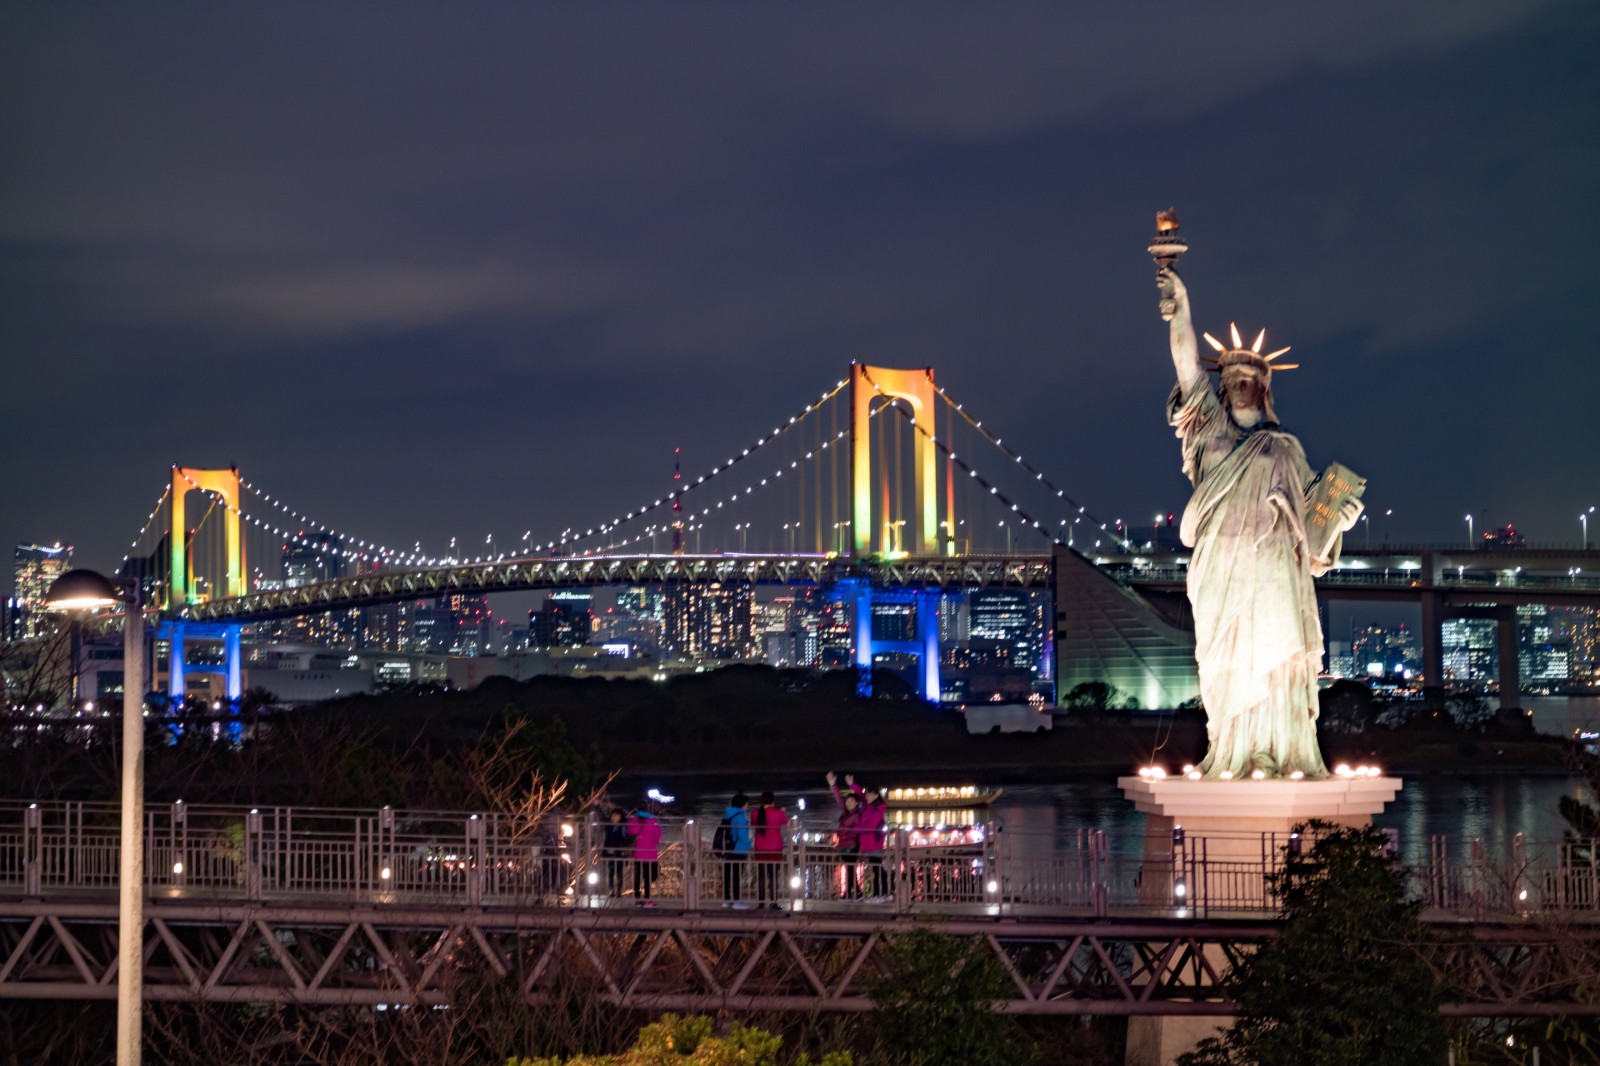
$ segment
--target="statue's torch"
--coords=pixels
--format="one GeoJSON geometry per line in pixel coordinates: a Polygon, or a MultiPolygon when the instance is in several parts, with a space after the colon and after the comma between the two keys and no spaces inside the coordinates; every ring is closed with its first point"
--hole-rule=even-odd
{"type": "Polygon", "coordinates": [[[1160,285],[1160,312],[1163,319],[1170,321],[1177,311],[1172,282],[1166,272],[1175,266],[1179,258],[1188,248],[1186,241],[1178,236],[1179,222],[1175,209],[1169,209],[1157,212],[1156,220],[1157,232],[1147,248],[1158,268],[1158,278],[1160,285]]]}

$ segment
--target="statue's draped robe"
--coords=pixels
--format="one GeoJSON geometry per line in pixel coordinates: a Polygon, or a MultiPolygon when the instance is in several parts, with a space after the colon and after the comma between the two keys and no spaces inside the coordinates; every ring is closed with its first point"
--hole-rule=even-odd
{"type": "Polygon", "coordinates": [[[1193,549],[1186,583],[1194,614],[1200,691],[1207,715],[1208,753],[1199,770],[1212,780],[1228,771],[1236,780],[1259,768],[1269,776],[1286,776],[1297,770],[1309,777],[1327,776],[1316,735],[1317,684],[1323,645],[1312,576],[1327,569],[1338,556],[1337,541],[1330,559],[1307,560],[1305,542],[1306,493],[1314,478],[1299,440],[1268,422],[1247,431],[1236,424],[1217,395],[1202,381],[1187,398],[1175,387],[1168,405],[1169,421],[1182,441],[1185,473],[1196,487],[1179,528],[1182,542],[1193,549]]]}

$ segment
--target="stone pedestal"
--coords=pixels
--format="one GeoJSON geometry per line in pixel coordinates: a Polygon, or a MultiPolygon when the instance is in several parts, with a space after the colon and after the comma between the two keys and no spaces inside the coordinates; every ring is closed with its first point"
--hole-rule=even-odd
{"type": "MultiPolygon", "coordinates": [[[[1350,827],[1364,827],[1400,792],[1402,781],[1393,777],[1338,777],[1315,781],[1270,780],[1200,781],[1172,777],[1160,779],[1131,776],[1117,779],[1121,790],[1147,818],[1139,894],[1144,903],[1173,906],[1175,914],[1223,915],[1231,911],[1259,914],[1269,903],[1265,874],[1277,866],[1294,826],[1314,819],[1350,827]],[[1177,829],[1182,828],[1182,844],[1176,843],[1177,829]]],[[[1165,1066],[1226,1025],[1212,1017],[1130,1018],[1125,1062],[1130,1066],[1165,1066]]]]}

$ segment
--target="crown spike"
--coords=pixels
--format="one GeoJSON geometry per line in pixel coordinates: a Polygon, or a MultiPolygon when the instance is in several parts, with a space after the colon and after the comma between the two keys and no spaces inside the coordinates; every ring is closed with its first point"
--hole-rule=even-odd
{"type": "Polygon", "coordinates": [[[1270,369],[1275,372],[1280,371],[1299,368],[1300,364],[1282,364],[1280,365],[1275,365],[1270,369]]]}
{"type": "Polygon", "coordinates": [[[1291,346],[1287,346],[1268,354],[1263,357],[1265,360],[1270,361],[1286,353],[1291,350],[1291,346]]]}
{"type": "Polygon", "coordinates": [[[1260,354],[1263,344],[1266,330],[1263,328],[1258,335],[1251,347],[1254,352],[1260,354]]]}
{"type": "Polygon", "coordinates": [[[1218,352],[1223,352],[1227,350],[1225,346],[1208,332],[1203,333],[1204,339],[1218,352]]]}
{"type": "Polygon", "coordinates": [[[1230,323],[1230,330],[1234,348],[1238,349],[1243,347],[1242,339],[1238,329],[1236,323],[1230,323]]]}

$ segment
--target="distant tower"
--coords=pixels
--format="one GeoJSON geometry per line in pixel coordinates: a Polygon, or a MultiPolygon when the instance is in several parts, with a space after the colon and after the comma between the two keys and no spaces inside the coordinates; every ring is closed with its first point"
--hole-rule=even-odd
{"type": "Polygon", "coordinates": [[[674,491],[672,509],[673,514],[672,529],[672,553],[680,556],[684,552],[683,542],[684,523],[682,515],[681,496],[681,447],[674,447],[674,491]]]}

